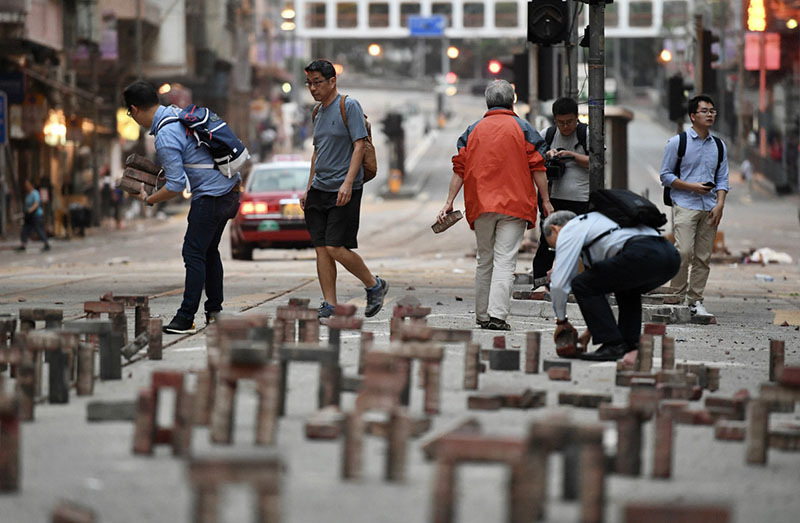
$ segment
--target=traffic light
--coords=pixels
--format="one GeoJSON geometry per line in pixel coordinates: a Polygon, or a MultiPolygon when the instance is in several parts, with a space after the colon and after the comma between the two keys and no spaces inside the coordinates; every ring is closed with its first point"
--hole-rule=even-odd
{"type": "Polygon", "coordinates": [[[527,51],[513,55],[513,73],[515,90],[518,102],[527,103],[529,96],[529,71],[528,67],[529,61],[529,56],[527,51]]]}
{"type": "Polygon", "coordinates": [[[498,60],[493,59],[489,61],[487,68],[489,72],[493,75],[499,75],[503,68],[501,62],[498,60]]]}
{"type": "Polygon", "coordinates": [[[678,73],[668,79],[667,91],[668,111],[670,121],[681,121],[686,113],[688,100],[687,94],[693,87],[685,83],[682,77],[678,73]]]}
{"type": "Polygon", "coordinates": [[[719,54],[712,52],[712,44],[719,42],[720,38],[710,30],[706,29],[702,31],[701,52],[702,92],[711,93],[716,92],[717,88],[716,74],[714,67],[719,59],[719,54]]]}
{"type": "Polygon", "coordinates": [[[533,0],[528,2],[528,13],[527,40],[533,43],[545,45],[551,45],[565,41],[568,37],[569,21],[567,0],[533,0]]]}

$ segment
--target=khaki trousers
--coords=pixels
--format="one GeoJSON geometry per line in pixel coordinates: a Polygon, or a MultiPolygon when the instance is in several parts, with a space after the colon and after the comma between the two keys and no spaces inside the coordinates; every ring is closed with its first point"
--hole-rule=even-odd
{"type": "Polygon", "coordinates": [[[703,295],[710,271],[709,262],[713,249],[717,229],[709,223],[710,212],[687,209],[674,204],[672,208],[673,224],[673,231],[675,238],[675,246],[681,256],[681,263],[679,271],[672,280],[670,285],[677,295],[687,298],[688,304],[703,300],[703,295]]]}
{"type": "Polygon", "coordinates": [[[506,321],[509,311],[511,294],[518,253],[527,225],[525,220],[497,213],[483,213],[475,220],[474,225],[477,247],[477,264],[475,280],[475,304],[476,320],[487,321],[490,316],[506,321]]]}

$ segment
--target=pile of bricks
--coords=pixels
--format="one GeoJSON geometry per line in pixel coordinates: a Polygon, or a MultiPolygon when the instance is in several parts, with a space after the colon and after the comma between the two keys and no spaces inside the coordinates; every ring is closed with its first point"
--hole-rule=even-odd
{"type": "Polygon", "coordinates": [[[163,170],[157,165],[145,157],[134,153],[128,156],[125,163],[126,168],[118,182],[116,187],[130,194],[139,194],[143,187],[148,195],[153,193],[165,183],[166,179],[163,170]]]}

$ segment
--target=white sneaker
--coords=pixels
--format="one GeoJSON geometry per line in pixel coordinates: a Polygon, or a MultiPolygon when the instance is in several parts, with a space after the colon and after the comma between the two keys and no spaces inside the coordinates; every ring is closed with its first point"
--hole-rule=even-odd
{"type": "Polygon", "coordinates": [[[690,304],[689,307],[692,316],[714,316],[708,312],[701,301],[696,301],[690,304]]]}

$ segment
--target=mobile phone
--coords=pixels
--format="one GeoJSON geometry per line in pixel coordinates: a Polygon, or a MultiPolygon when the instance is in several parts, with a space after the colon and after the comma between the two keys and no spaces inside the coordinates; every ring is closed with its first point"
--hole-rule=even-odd
{"type": "Polygon", "coordinates": [[[705,182],[703,185],[710,188],[714,188],[715,187],[715,183],[713,182],[705,182]]]}

